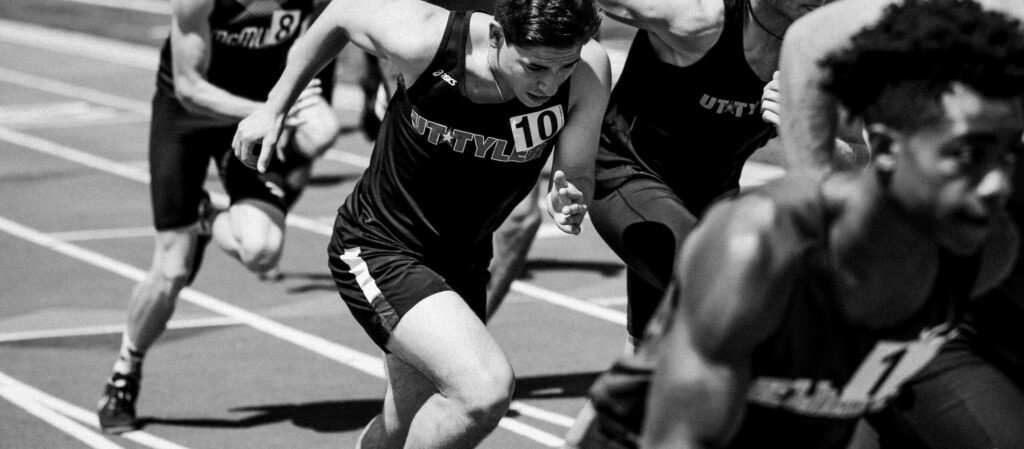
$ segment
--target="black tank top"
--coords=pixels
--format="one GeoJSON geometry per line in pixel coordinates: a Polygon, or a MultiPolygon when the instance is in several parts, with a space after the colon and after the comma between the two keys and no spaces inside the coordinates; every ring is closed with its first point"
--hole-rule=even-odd
{"type": "Polygon", "coordinates": [[[516,99],[500,104],[478,104],[470,101],[466,91],[466,49],[472,12],[451,12],[438,53],[426,69],[408,89],[401,79],[383,120],[369,166],[339,211],[344,216],[420,254],[448,257],[472,257],[478,262],[490,257],[492,233],[534,186],[568,114],[569,81],[565,82],[548,102],[536,107],[528,107],[516,99]]]}
{"type": "Polygon", "coordinates": [[[638,172],[654,176],[672,188],[690,208],[699,210],[724,192],[737,187],[743,163],[752,152],[765,144],[774,132],[774,128],[761,119],[759,105],[765,83],[751,69],[745,57],[743,43],[745,1],[726,0],[725,25],[719,40],[698,62],[686,67],[679,67],[659,60],[653,49],[647,32],[641,30],[636,34],[620,77],[613,91],[603,126],[601,144],[597,161],[597,195],[602,195],[638,172]]]}
{"type": "Polygon", "coordinates": [[[874,333],[851,325],[840,310],[833,293],[835,273],[828,262],[827,217],[815,180],[790,177],[786,181],[773,183],[747,193],[766,195],[778,205],[779,217],[771,248],[785,248],[794,264],[788,273],[792,282],[788,290],[787,310],[776,333],[754,350],[746,417],[730,448],[774,447],[797,448],[845,448],[857,418],[882,408],[897,394],[899,386],[930,360],[941,345],[953,335],[961,306],[967,301],[976,279],[980,257],[958,257],[944,251],[940,253],[939,271],[929,296],[921,308],[896,328],[874,333]]]}
{"type": "MultiPolygon", "coordinates": [[[[209,18],[211,41],[210,62],[206,77],[210,83],[236,95],[256,101],[263,101],[284,70],[287,53],[299,34],[303,24],[313,11],[313,0],[217,0],[209,18]]],[[[157,86],[163,93],[173,95],[174,90],[170,43],[169,37],[163,45],[157,81],[157,86]]]]}

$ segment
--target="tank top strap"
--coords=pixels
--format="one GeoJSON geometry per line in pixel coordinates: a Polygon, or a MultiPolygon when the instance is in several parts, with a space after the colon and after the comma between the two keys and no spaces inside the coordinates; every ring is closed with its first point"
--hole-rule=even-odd
{"type": "Polygon", "coordinates": [[[421,89],[429,89],[430,81],[422,82],[424,80],[430,78],[429,74],[439,70],[444,70],[454,77],[461,78],[465,64],[465,50],[470,28],[468,23],[473,11],[450,11],[446,27],[437,51],[431,62],[414,84],[408,87],[409,92],[413,93],[421,89]]]}

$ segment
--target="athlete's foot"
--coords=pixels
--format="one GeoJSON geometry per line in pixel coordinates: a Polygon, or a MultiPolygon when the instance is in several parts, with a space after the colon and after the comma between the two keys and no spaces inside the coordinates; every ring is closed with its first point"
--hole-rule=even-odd
{"type": "Polygon", "coordinates": [[[98,418],[102,431],[108,433],[121,433],[137,429],[135,405],[139,390],[139,381],[137,377],[114,372],[105,386],[103,395],[99,402],[98,418]]]}
{"type": "Polygon", "coordinates": [[[196,276],[203,261],[205,249],[212,238],[213,223],[216,215],[222,211],[213,204],[208,193],[204,190],[199,204],[198,215],[198,224],[199,230],[196,244],[191,263],[191,270],[186,285],[191,285],[196,276]]]}

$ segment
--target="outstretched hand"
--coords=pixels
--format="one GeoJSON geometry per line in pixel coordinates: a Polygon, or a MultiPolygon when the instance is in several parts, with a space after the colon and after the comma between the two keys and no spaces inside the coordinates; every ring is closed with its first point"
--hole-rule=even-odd
{"type": "Polygon", "coordinates": [[[275,152],[280,152],[287,143],[287,139],[282,139],[286,128],[294,128],[300,126],[304,120],[300,113],[321,100],[320,95],[322,88],[318,79],[314,79],[301,93],[286,115],[270,110],[265,104],[259,108],[239,123],[232,144],[234,155],[247,166],[255,169],[262,173],[266,171],[275,152]]]}
{"type": "Polygon", "coordinates": [[[548,194],[549,206],[549,212],[554,220],[557,227],[565,233],[577,235],[581,232],[581,224],[587,212],[587,205],[583,203],[585,195],[568,180],[563,171],[558,170],[553,173],[552,187],[548,194]]]}

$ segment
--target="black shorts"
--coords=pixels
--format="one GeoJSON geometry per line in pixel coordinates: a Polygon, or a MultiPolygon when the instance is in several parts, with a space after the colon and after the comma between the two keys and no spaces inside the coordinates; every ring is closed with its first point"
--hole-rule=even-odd
{"type": "Polygon", "coordinates": [[[210,120],[195,116],[184,109],[176,98],[158,89],[153,99],[149,152],[150,186],[155,228],[160,231],[189,225],[198,221],[198,208],[211,159],[215,161],[223,184],[232,204],[244,199],[253,199],[265,202],[285,212],[295,203],[304,186],[302,183],[290,182],[289,174],[299,167],[286,165],[275,157],[266,173],[261,174],[247,167],[233,155],[231,147],[236,125],[211,124],[210,120]]]}
{"type": "Polygon", "coordinates": [[[442,291],[453,291],[461,296],[476,316],[484,321],[486,309],[486,289],[489,278],[486,263],[471,264],[463,260],[453,260],[440,257],[426,257],[387,237],[385,231],[367,225],[361,220],[351,220],[339,213],[328,249],[329,260],[328,264],[340,295],[357,321],[377,345],[385,351],[390,336],[404,315],[423,299],[442,291]]]}

